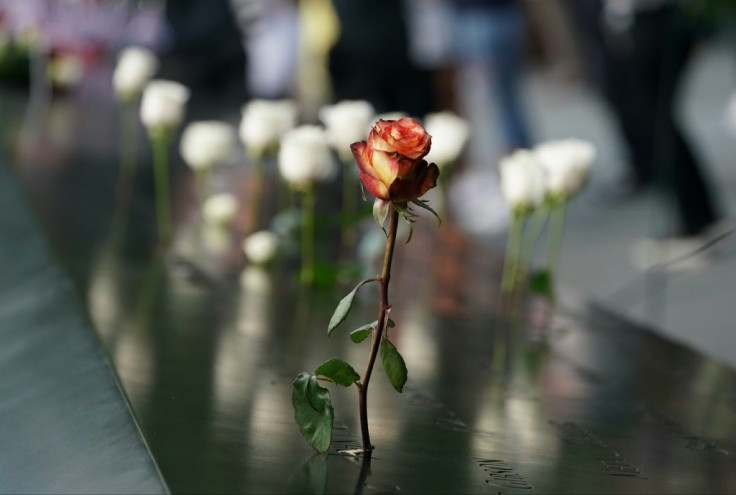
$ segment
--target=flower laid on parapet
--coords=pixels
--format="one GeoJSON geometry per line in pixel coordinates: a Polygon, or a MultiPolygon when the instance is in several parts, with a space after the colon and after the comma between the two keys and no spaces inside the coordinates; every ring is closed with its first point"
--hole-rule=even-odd
{"type": "Polygon", "coordinates": [[[392,308],[389,302],[388,292],[398,224],[401,216],[411,225],[416,216],[410,206],[412,204],[435,213],[425,200],[418,199],[436,185],[439,172],[438,166],[423,159],[431,149],[431,137],[421,125],[408,117],[393,121],[380,120],[374,124],[367,141],[354,142],[350,147],[358,165],[362,184],[369,193],[376,197],[374,205],[374,217],[386,234],[387,239],[382,272],[379,276],[361,281],[353,290],[340,301],[328,325],[328,336],[345,321],[359,289],[366,284],[377,282],[380,287],[380,302],[377,320],[353,330],[348,336],[356,344],[372,337],[368,360],[362,377],[348,362],[334,357],[321,364],[313,374],[302,372],[295,378],[292,399],[296,422],[308,443],[317,451],[326,451],[331,444],[334,415],[329,391],[317,382],[323,380],[347,387],[356,386],[359,398],[359,411],[363,451],[368,454],[373,448],[370,439],[367,412],[367,392],[375,361],[380,353],[381,362],[390,384],[401,393],[407,379],[407,369],[403,358],[389,339],[387,329],[395,326],[390,317],[392,308]],[[388,217],[388,228],[383,228],[388,217]]]}

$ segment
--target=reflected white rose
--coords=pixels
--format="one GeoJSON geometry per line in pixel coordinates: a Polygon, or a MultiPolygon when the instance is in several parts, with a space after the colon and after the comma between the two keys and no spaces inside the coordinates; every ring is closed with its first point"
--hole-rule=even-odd
{"type": "Polygon", "coordinates": [[[545,171],[548,197],[554,200],[564,200],[579,192],[587,181],[592,163],[596,155],[595,147],[590,142],[574,139],[552,141],[541,144],[535,148],[534,153],[537,159],[545,171]]]}
{"type": "Polygon", "coordinates": [[[145,87],[142,98],[140,115],[143,123],[150,131],[162,130],[167,131],[175,130],[182,122],[184,115],[186,103],[191,95],[188,88],[177,82],[165,80],[152,80],[145,87]]]}
{"type": "Polygon", "coordinates": [[[355,142],[365,139],[366,129],[372,124],[375,113],[373,106],[365,100],[345,100],[332,105],[322,107],[319,112],[319,118],[325,124],[329,141],[331,145],[336,151],[343,162],[351,162],[353,157],[350,145],[355,142]]]}
{"type": "Polygon", "coordinates": [[[424,124],[425,129],[432,137],[432,145],[429,153],[425,159],[429,162],[435,163],[441,167],[455,162],[462,151],[469,137],[470,127],[466,120],[448,111],[430,114],[425,117],[424,124]]]}
{"type": "Polygon", "coordinates": [[[505,198],[514,211],[521,212],[530,210],[540,205],[545,197],[545,171],[533,153],[527,150],[519,150],[502,159],[500,163],[501,189],[505,198]]]}
{"type": "Polygon", "coordinates": [[[144,86],[153,76],[158,69],[159,62],[153,52],[145,48],[139,47],[130,47],[123,50],[120,55],[114,72],[112,81],[114,90],[119,99],[124,100],[130,100],[138,96],[142,91],[144,86]]]}
{"type": "Polygon", "coordinates": [[[265,100],[255,99],[244,106],[239,131],[240,138],[248,153],[252,156],[258,158],[276,147],[284,133],[296,126],[298,109],[294,101],[288,100],[265,100]]]}
{"type": "Polygon", "coordinates": [[[277,253],[279,245],[278,236],[272,232],[264,230],[252,234],[245,238],[242,245],[246,258],[253,264],[259,265],[268,263],[273,260],[277,253]]]}
{"type": "Polygon", "coordinates": [[[305,125],[289,131],[282,137],[278,158],[279,171],[283,179],[294,189],[305,189],[317,182],[325,181],[333,176],[335,172],[335,164],[331,156],[326,132],[322,128],[317,126],[305,125]]]}
{"type": "Polygon", "coordinates": [[[207,169],[221,163],[228,158],[235,143],[235,133],[233,127],[225,122],[215,121],[200,121],[189,124],[183,132],[180,144],[180,151],[185,163],[195,170],[207,169]]]}
{"type": "Polygon", "coordinates": [[[203,219],[208,223],[212,225],[218,225],[223,226],[232,222],[238,210],[238,201],[234,194],[227,193],[220,193],[210,197],[203,203],[202,210],[203,219]]]}

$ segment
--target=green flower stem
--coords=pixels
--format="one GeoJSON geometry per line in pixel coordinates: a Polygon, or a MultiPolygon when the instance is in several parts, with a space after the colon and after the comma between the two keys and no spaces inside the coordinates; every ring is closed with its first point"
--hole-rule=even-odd
{"type": "Polygon", "coordinates": [[[522,252],[520,260],[520,264],[517,273],[517,280],[523,280],[526,269],[531,263],[536,245],[540,235],[547,221],[550,211],[548,205],[544,204],[536,210],[532,217],[524,235],[522,241],[522,252]]]}
{"type": "Polygon", "coordinates": [[[354,225],[357,208],[356,185],[355,176],[351,173],[352,169],[349,162],[344,162],[343,167],[342,215],[342,219],[341,244],[344,250],[346,250],[355,243],[355,230],[354,225]]]}
{"type": "Polygon", "coordinates": [[[306,285],[311,285],[314,280],[314,223],[315,195],[313,186],[309,185],[302,195],[302,224],[301,241],[302,263],[300,277],[301,282],[306,285]]]}
{"type": "Polygon", "coordinates": [[[550,223],[550,231],[548,245],[547,267],[551,279],[556,271],[559,261],[565,222],[566,208],[566,201],[556,204],[552,207],[550,223]]]}
{"type": "Polygon", "coordinates": [[[172,238],[172,228],[168,158],[169,134],[165,131],[156,131],[151,133],[151,138],[154,151],[154,174],[156,194],[156,204],[157,218],[159,233],[159,239],[164,244],[168,244],[172,238]]]}
{"type": "Polygon", "coordinates": [[[381,296],[379,313],[376,327],[373,332],[373,339],[369,356],[359,389],[359,407],[361,431],[364,451],[370,452],[373,448],[370,439],[367,414],[367,395],[370,378],[386,327],[389,306],[388,297],[388,291],[392,261],[397,234],[399,214],[392,203],[390,209],[390,220],[382,274],[378,279],[380,283],[380,292],[381,296]]]}
{"type": "Polygon", "coordinates": [[[252,222],[250,226],[250,231],[256,231],[260,229],[261,225],[261,206],[263,194],[264,180],[264,169],[265,165],[263,155],[253,159],[253,171],[252,186],[250,202],[250,207],[252,222]]]}
{"type": "Polygon", "coordinates": [[[507,244],[502,281],[502,292],[507,293],[512,291],[514,287],[516,279],[516,273],[518,268],[521,244],[524,220],[526,215],[515,211],[513,215],[511,228],[507,244]]]}

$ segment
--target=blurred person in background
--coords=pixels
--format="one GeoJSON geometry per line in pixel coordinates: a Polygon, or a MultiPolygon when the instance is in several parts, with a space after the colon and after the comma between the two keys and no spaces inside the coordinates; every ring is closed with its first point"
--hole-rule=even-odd
{"type": "Polygon", "coordinates": [[[394,111],[402,111],[419,118],[433,109],[433,102],[429,72],[419,69],[410,58],[407,22],[404,2],[395,0],[332,0],[340,25],[340,36],[329,55],[329,68],[332,79],[333,96],[336,101],[347,99],[363,99],[369,101],[379,113],[394,111]]]}
{"type": "Polygon", "coordinates": [[[502,136],[502,143],[504,154],[519,148],[531,147],[532,143],[527,119],[522,101],[522,75],[523,43],[525,27],[524,15],[516,0],[452,0],[454,7],[454,25],[457,61],[461,64],[481,63],[491,83],[491,88],[496,104],[502,136]]]}
{"type": "Polygon", "coordinates": [[[571,11],[587,40],[583,45],[591,49],[587,58],[595,63],[593,70],[613,111],[628,148],[631,171],[630,186],[633,192],[651,186],[664,193],[675,209],[676,225],[662,235],[670,240],[693,239],[708,232],[720,217],[699,161],[675,117],[680,82],[700,32],[694,20],[686,11],[684,2],[677,0],[571,0],[571,11]]]}

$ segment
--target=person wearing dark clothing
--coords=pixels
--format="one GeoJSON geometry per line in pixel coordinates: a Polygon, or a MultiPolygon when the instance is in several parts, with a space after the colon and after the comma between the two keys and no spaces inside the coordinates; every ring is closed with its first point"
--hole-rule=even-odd
{"type": "Polygon", "coordinates": [[[404,111],[413,116],[422,116],[433,109],[430,79],[429,73],[416,67],[410,59],[407,28],[403,2],[396,0],[332,0],[340,23],[340,38],[330,53],[329,64],[335,100],[352,99],[364,99],[370,102],[378,112],[404,111]]]}
{"type": "Polygon", "coordinates": [[[678,237],[689,237],[702,234],[717,221],[719,216],[701,166],[675,116],[679,85],[691,52],[697,40],[698,31],[679,3],[665,0],[640,0],[631,2],[629,10],[617,10],[621,5],[612,0],[606,2],[577,0],[572,6],[583,32],[587,34],[592,46],[600,47],[602,64],[593,68],[602,83],[604,93],[612,108],[630,153],[630,161],[636,187],[652,186],[664,192],[673,203],[677,214],[678,224],[670,235],[678,237]]]}

